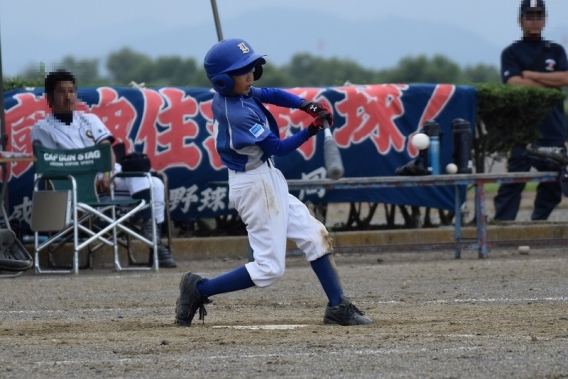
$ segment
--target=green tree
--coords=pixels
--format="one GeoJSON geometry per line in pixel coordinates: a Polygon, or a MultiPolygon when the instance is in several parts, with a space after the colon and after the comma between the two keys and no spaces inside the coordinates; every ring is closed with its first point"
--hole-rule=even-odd
{"type": "Polygon", "coordinates": [[[196,74],[197,69],[197,65],[194,59],[186,59],[184,60],[178,57],[172,57],[161,57],[156,60],[154,66],[154,76],[153,81],[160,82],[168,85],[181,86],[186,86],[190,84],[193,76],[196,74]]]}
{"type": "Polygon", "coordinates": [[[212,86],[211,85],[204,69],[203,67],[199,68],[191,78],[189,85],[192,87],[203,88],[209,88],[212,86]]]}
{"type": "MultiPolygon", "coordinates": [[[[278,67],[270,63],[265,64],[262,81],[258,84],[263,86],[280,88],[338,86],[348,83],[357,84],[401,83],[451,83],[455,84],[478,83],[492,83],[501,81],[498,69],[491,65],[479,64],[461,69],[459,65],[446,57],[439,55],[429,58],[424,55],[414,57],[408,56],[400,60],[396,67],[383,70],[374,70],[366,68],[351,60],[335,58],[328,59],[311,55],[307,53],[300,53],[293,56],[288,64],[278,67]]],[[[177,56],[163,56],[153,59],[147,55],[125,47],[110,54],[105,61],[111,78],[101,78],[98,72],[98,59],[79,59],[69,56],[65,57],[56,67],[64,67],[75,73],[80,85],[93,85],[102,84],[127,85],[132,81],[152,86],[211,87],[203,68],[193,57],[185,59],[177,56]]],[[[21,74],[21,78],[27,80],[42,80],[45,76],[45,68],[41,65],[34,65],[29,67],[21,74]]]]}
{"type": "Polygon", "coordinates": [[[26,81],[43,81],[46,75],[46,69],[45,65],[42,61],[41,63],[28,65],[18,76],[20,78],[26,81]]]}
{"type": "Polygon", "coordinates": [[[73,73],[79,85],[96,85],[100,83],[102,79],[99,73],[99,59],[78,59],[72,56],[65,56],[61,61],[52,65],[53,69],[47,71],[45,63],[34,64],[30,65],[20,73],[19,77],[25,80],[38,80],[43,81],[48,72],[57,69],[64,69],[73,73]]]}
{"type": "Polygon", "coordinates": [[[382,71],[379,75],[381,82],[388,83],[460,83],[462,75],[459,65],[444,56],[437,55],[430,59],[424,55],[416,57],[406,57],[400,60],[397,68],[382,71]]]}
{"type": "Polygon", "coordinates": [[[136,52],[128,48],[124,48],[119,51],[111,53],[107,60],[107,67],[113,80],[121,84],[127,84],[133,81],[140,83],[144,82],[148,86],[190,86],[197,72],[197,66],[196,61],[192,58],[184,59],[177,56],[162,56],[154,60],[144,54],[136,52]]]}
{"type": "Polygon", "coordinates": [[[261,85],[266,87],[285,88],[290,88],[295,86],[294,82],[291,77],[286,70],[281,69],[275,66],[270,63],[268,63],[263,66],[263,73],[261,81],[261,85]]]}
{"type": "Polygon", "coordinates": [[[291,79],[291,86],[325,86],[342,85],[348,81],[352,83],[363,84],[371,84],[374,76],[374,72],[363,68],[355,62],[348,60],[341,60],[337,58],[327,59],[319,57],[315,57],[307,53],[295,54],[290,63],[284,66],[283,70],[287,72],[291,79]]]}
{"type": "Polygon", "coordinates": [[[117,83],[122,84],[127,84],[132,81],[141,82],[145,82],[149,79],[145,76],[152,65],[152,61],[150,57],[144,54],[133,51],[129,48],[125,47],[118,51],[110,54],[107,59],[106,66],[111,76],[111,79],[117,83]]]}
{"type": "Polygon", "coordinates": [[[500,83],[500,74],[497,68],[493,66],[484,64],[479,64],[474,66],[468,66],[463,70],[463,75],[465,82],[476,83],[500,83]]]}
{"type": "Polygon", "coordinates": [[[67,70],[73,73],[79,85],[97,85],[101,80],[99,73],[99,59],[77,59],[71,56],[65,56],[60,63],[56,64],[56,67],[67,70]]]}

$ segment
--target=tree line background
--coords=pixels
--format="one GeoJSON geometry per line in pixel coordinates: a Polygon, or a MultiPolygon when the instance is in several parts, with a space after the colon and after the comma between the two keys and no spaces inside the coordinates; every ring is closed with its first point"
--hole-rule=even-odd
{"type": "MultiPolygon", "coordinates": [[[[456,63],[442,55],[428,57],[424,55],[403,57],[394,68],[375,70],[362,67],[356,62],[347,59],[323,58],[306,53],[300,53],[293,56],[288,64],[278,67],[269,62],[264,67],[262,86],[283,88],[317,86],[336,86],[343,85],[347,82],[355,84],[402,83],[448,83],[457,84],[480,83],[497,83],[501,80],[498,68],[490,65],[480,64],[463,68],[456,63]]],[[[127,85],[132,81],[139,83],[145,83],[147,87],[166,86],[197,87],[206,87],[210,86],[201,62],[191,58],[184,58],[177,56],[161,56],[154,58],[126,47],[107,55],[103,63],[107,73],[103,75],[100,70],[101,63],[100,59],[84,59],[67,56],[51,67],[64,68],[74,73],[80,86],[117,85],[127,85]]],[[[48,70],[44,63],[30,65],[17,75],[18,79],[34,82],[41,86],[48,70]]]]}

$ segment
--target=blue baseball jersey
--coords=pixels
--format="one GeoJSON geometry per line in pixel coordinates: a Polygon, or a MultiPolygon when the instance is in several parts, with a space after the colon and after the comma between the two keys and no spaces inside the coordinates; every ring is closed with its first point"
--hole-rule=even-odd
{"type": "MultiPolygon", "coordinates": [[[[275,138],[279,139],[279,129],[276,121],[272,114],[262,104],[267,103],[290,108],[299,108],[304,99],[283,90],[272,88],[256,88],[252,87],[248,95],[223,96],[216,92],[213,100],[212,109],[215,122],[215,128],[216,148],[222,162],[230,169],[238,171],[247,171],[257,168],[273,155],[276,151],[267,151],[259,146],[264,141],[275,138]]],[[[310,137],[305,128],[298,136],[293,146],[294,149],[310,137]]]]}
{"type": "MultiPolygon", "coordinates": [[[[501,71],[503,83],[506,83],[511,77],[522,76],[522,72],[526,70],[540,72],[547,72],[568,71],[568,61],[565,50],[561,45],[544,40],[532,41],[523,39],[515,42],[502,51],[501,60],[501,71]]],[[[547,146],[563,145],[567,135],[567,128],[563,102],[561,101],[556,106],[552,112],[545,117],[539,126],[539,130],[542,136],[539,144],[547,146]]]]}

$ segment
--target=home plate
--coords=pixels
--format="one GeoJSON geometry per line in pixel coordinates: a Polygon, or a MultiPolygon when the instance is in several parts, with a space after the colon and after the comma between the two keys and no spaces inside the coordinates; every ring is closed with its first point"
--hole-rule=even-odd
{"type": "Polygon", "coordinates": [[[236,326],[213,326],[213,328],[224,328],[237,329],[260,330],[288,330],[300,328],[308,326],[309,325],[304,325],[298,324],[296,325],[258,325],[244,326],[240,325],[236,326]]]}

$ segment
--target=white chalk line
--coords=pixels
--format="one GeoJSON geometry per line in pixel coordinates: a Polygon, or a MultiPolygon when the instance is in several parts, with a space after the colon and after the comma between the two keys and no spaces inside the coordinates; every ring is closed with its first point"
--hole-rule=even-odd
{"type": "Polygon", "coordinates": [[[293,325],[251,325],[247,326],[241,325],[228,325],[220,326],[216,325],[211,328],[218,329],[229,329],[252,330],[291,330],[305,327],[310,326],[305,324],[297,324],[293,325]]]}
{"type": "MultiPolygon", "coordinates": [[[[351,350],[343,351],[330,351],[326,350],[323,354],[328,355],[376,355],[399,354],[417,353],[426,352],[431,353],[435,351],[451,352],[458,351],[470,351],[480,349],[476,346],[458,346],[460,347],[438,349],[422,348],[417,349],[415,348],[410,348],[402,349],[404,348],[381,349],[351,350]]],[[[253,358],[276,357],[283,358],[282,354],[277,353],[275,354],[253,354],[239,355],[238,358],[253,358]]],[[[215,356],[207,357],[210,359],[228,359],[235,358],[235,356],[224,355],[226,356],[215,356]]],[[[315,352],[309,352],[305,353],[295,353],[290,356],[313,356],[315,352]]]]}
{"type": "Polygon", "coordinates": [[[486,298],[476,299],[472,298],[466,299],[439,300],[427,301],[427,303],[479,303],[508,302],[564,302],[568,301],[568,297],[546,297],[544,298],[486,298]]]}
{"type": "MultiPolygon", "coordinates": [[[[327,350],[320,354],[331,355],[360,355],[358,356],[371,355],[406,354],[441,352],[455,352],[479,350],[478,346],[458,346],[460,347],[437,349],[421,348],[417,349],[413,348],[376,349],[354,350],[332,351],[327,350]]],[[[100,359],[94,360],[90,359],[43,361],[30,362],[27,364],[36,365],[46,365],[50,366],[59,365],[78,365],[95,364],[100,365],[101,363],[108,364],[118,364],[139,363],[156,362],[157,357],[152,358],[131,358],[109,359],[100,359]]],[[[311,357],[318,354],[312,352],[288,354],[277,353],[265,354],[253,354],[212,356],[202,357],[209,360],[230,359],[245,359],[268,358],[307,357],[311,357]]],[[[166,355],[161,355],[159,360],[163,363],[165,361],[177,361],[179,360],[166,355]]],[[[19,362],[18,365],[26,364],[26,362],[19,362]]]]}
{"type": "MultiPolygon", "coordinates": [[[[443,352],[446,353],[477,350],[481,347],[475,346],[457,346],[459,347],[443,348],[439,349],[435,348],[396,348],[374,349],[339,351],[331,351],[327,350],[322,354],[329,355],[360,355],[358,356],[371,355],[407,354],[443,352]]],[[[69,366],[74,365],[99,364],[130,364],[156,362],[157,357],[151,358],[130,358],[108,359],[99,359],[95,360],[89,359],[63,360],[48,361],[22,362],[17,364],[45,365],[51,366],[58,365],[65,365],[69,366]]],[[[209,360],[230,359],[284,358],[289,357],[310,357],[318,354],[313,352],[288,354],[276,353],[263,354],[219,355],[204,357],[209,360]]],[[[528,336],[519,336],[515,338],[514,336],[484,336],[464,334],[449,334],[443,335],[427,334],[423,336],[442,337],[467,338],[494,337],[501,339],[504,337],[515,340],[525,339],[534,340],[534,337],[528,336]]],[[[173,357],[161,355],[160,362],[169,361],[179,361],[173,357]]],[[[539,337],[538,340],[547,341],[552,339],[539,337]]],[[[568,338],[563,339],[568,341],[568,338]]]]}
{"type": "MultiPolygon", "coordinates": [[[[161,277],[180,277],[186,272],[165,272],[161,270],[157,272],[150,270],[149,271],[137,272],[131,272],[119,274],[100,275],[94,274],[93,275],[85,274],[78,276],[55,276],[33,277],[33,280],[42,281],[71,281],[73,280],[90,281],[94,280],[99,281],[109,279],[121,279],[144,278],[154,275],[158,275],[161,277]]],[[[211,275],[211,272],[194,272],[201,276],[206,276],[211,275]]]]}
{"type": "MultiPolygon", "coordinates": [[[[101,308],[62,310],[0,310],[0,314],[47,314],[70,313],[74,312],[81,313],[88,313],[137,312],[146,311],[150,312],[170,310],[175,308],[173,305],[172,306],[156,307],[121,308],[101,308]]],[[[533,298],[483,298],[477,299],[473,298],[444,300],[445,299],[421,301],[417,301],[420,303],[434,304],[469,303],[510,303],[535,302],[568,302],[568,297],[549,297],[539,298],[535,297],[533,298]]],[[[389,300],[385,301],[363,301],[362,304],[411,304],[416,303],[411,301],[389,300]]]]}
{"type": "Polygon", "coordinates": [[[412,304],[416,302],[429,304],[436,303],[446,304],[457,303],[496,303],[503,302],[501,303],[524,302],[568,302],[568,297],[547,297],[543,298],[480,298],[452,299],[446,300],[446,299],[418,301],[387,300],[383,301],[361,301],[362,304],[412,304]]]}

